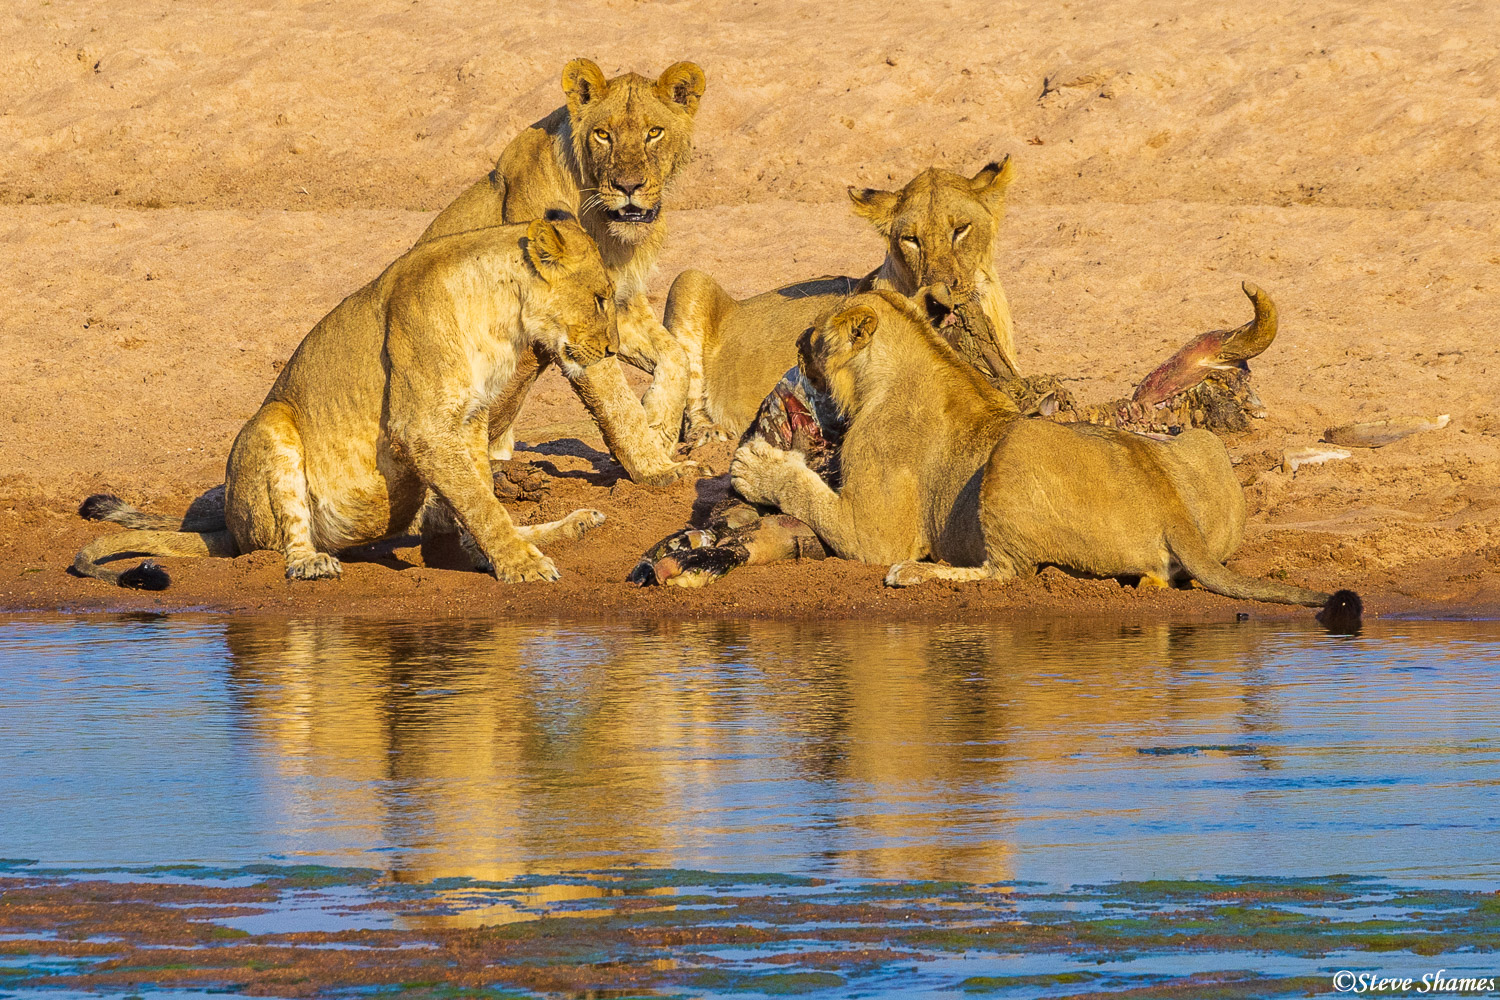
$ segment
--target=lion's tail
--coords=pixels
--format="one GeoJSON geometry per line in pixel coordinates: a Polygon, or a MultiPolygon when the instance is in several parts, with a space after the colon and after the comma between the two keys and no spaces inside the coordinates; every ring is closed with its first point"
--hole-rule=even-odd
{"type": "Polygon", "coordinates": [[[1190,576],[1208,590],[1229,597],[1275,603],[1292,604],[1322,608],[1319,619],[1331,627],[1357,625],[1362,615],[1362,601],[1353,590],[1340,590],[1330,595],[1289,584],[1244,576],[1228,569],[1212,556],[1199,533],[1195,529],[1186,528],[1169,533],[1167,543],[1170,551],[1190,576]]]}
{"type": "Polygon", "coordinates": [[[87,520],[104,520],[135,530],[179,532],[217,532],[226,528],[224,488],[222,484],[208,491],[192,503],[185,514],[177,516],[146,513],[111,494],[94,494],[85,499],[78,509],[79,516],[87,520]]]}
{"type": "Polygon", "coordinates": [[[132,589],[163,590],[171,583],[165,569],[149,559],[131,568],[119,570],[103,564],[107,561],[145,556],[233,556],[239,553],[225,522],[224,489],[222,485],[209,491],[195,501],[183,516],[149,514],[110,494],[94,494],[80,504],[78,514],[85,519],[111,521],[132,530],[95,539],[77,554],[72,568],[75,573],[132,589]]]}
{"type": "Polygon", "coordinates": [[[226,529],[212,532],[193,532],[134,530],[103,536],[86,545],[77,555],[72,566],[73,572],[131,589],[163,590],[171,583],[165,569],[149,559],[129,569],[117,570],[103,564],[109,560],[156,556],[204,557],[208,556],[231,557],[239,554],[231,533],[226,529]]]}

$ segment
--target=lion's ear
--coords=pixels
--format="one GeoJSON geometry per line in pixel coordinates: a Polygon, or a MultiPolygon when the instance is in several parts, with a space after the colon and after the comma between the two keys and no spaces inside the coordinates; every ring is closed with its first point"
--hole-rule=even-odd
{"type": "Polygon", "coordinates": [[[1007,154],[1001,161],[988,164],[977,172],[970,180],[971,190],[993,213],[997,213],[1003,206],[1004,193],[1014,179],[1015,171],[1011,156],[1007,154]]]}
{"type": "Polygon", "coordinates": [[[576,117],[586,107],[604,96],[608,85],[600,68],[592,61],[586,58],[578,58],[571,61],[565,66],[562,76],[562,88],[566,96],[570,114],[576,117]]]}
{"type": "Polygon", "coordinates": [[[861,305],[846,309],[833,318],[831,324],[834,328],[843,330],[848,341],[851,352],[857,352],[864,349],[879,326],[879,318],[876,312],[868,306],[861,305]]]}
{"type": "Polygon", "coordinates": [[[691,115],[695,115],[698,108],[699,100],[706,88],[706,77],[701,68],[692,62],[680,61],[667,68],[660,76],[655,86],[657,94],[664,100],[680,105],[691,115]]]}
{"type": "Polygon", "coordinates": [[[537,270],[543,273],[566,266],[570,258],[565,239],[556,223],[546,220],[533,220],[528,227],[525,251],[526,257],[537,270]]]}
{"type": "Polygon", "coordinates": [[[848,190],[855,213],[871,222],[883,235],[889,236],[894,221],[898,198],[897,193],[873,189],[861,189],[850,186],[848,190]]]}

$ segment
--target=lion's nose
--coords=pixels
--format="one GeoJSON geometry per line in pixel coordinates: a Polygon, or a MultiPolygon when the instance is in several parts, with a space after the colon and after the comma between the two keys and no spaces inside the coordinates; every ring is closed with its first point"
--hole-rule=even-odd
{"type": "Polygon", "coordinates": [[[616,178],[615,185],[622,195],[628,198],[634,195],[634,193],[644,186],[644,178],[616,178]]]}
{"type": "Polygon", "coordinates": [[[958,283],[958,269],[953,262],[944,260],[930,262],[925,275],[927,285],[946,285],[950,291],[956,291],[958,283]]]}

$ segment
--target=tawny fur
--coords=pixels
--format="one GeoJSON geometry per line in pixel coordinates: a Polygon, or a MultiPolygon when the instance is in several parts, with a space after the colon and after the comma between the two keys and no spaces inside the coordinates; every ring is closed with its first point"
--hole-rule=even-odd
{"type": "MultiPolygon", "coordinates": [[[[685,352],[654,316],[646,297],[646,283],[666,236],[661,212],[664,192],[691,152],[694,117],[706,83],[702,70],[690,62],[675,63],[653,81],[631,72],[606,81],[597,65],[587,59],[575,59],[564,68],[561,85],[568,102],[511,140],[491,172],[464,192],[432,221],[421,241],[481,227],[539,219],[549,208],[564,207],[573,212],[596,241],[615,288],[620,336],[620,358],[653,375],[653,383],[640,401],[631,392],[615,359],[596,366],[572,384],[601,427],[608,423],[607,444],[634,481],[655,484],[670,482],[695,466],[673,460],[689,376],[685,352]],[[640,217],[640,222],[621,218],[622,210],[640,217]]],[[[511,458],[513,410],[496,409],[490,419],[491,457],[511,458]]],[[[524,361],[516,377],[528,386],[554,359],[543,354],[524,361]]]]}
{"type": "Polygon", "coordinates": [[[665,323],[687,351],[689,370],[686,437],[689,443],[741,434],[754,418],[761,401],[796,360],[796,337],[853,292],[887,287],[910,297],[922,286],[947,285],[956,301],[978,303],[992,327],[1006,363],[1016,371],[1014,329],[1009,307],[993,263],[993,241],[1004,215],[1004,194],[1015,176],[1009,156],[969,177],[934,168],[922,172],[898,192],[849,188],[855,212],[870,222],[888,242],[884,263],[863,278],[821,278],[792,285],[743,300],[733,300],[707,273],[684,271],[672,284],[665,311],[665,323]]]}
{"type": "MultiPolygon", "coordinates": [[[[487,435],[491,408],[518,406],[512,397],[517,361],[530,350],[546,352],[573,378],[607,357],[617,336],[611,283],[593,241],[575,220],[564,218],[466,232],[425,242],[398,259],[379,277],[344,300],[307,335],[283,369],[260,409],[236,437],[227,463],[220,525],[209,495],[178,526],[196,531],[127,531],[102,537],[80,551],[76,571],[129,586],[162,584],[151,575],[141,584],[99,563],[126,555],[230,556],[255,550],[283,552],[289,579],[339,576],[337,551],[404,533],[430,497],[441,509],[424,520],[423,531],[452,532],[454,518],[472,540],[476,564],[504,581],[557,579],[557,570],[533,542],[577,535],[603,519],[596,511],[579,511],[553,524],[517,528],[493,493],[487,435]]],[[[159,524],[110,497],[94,497],[79,510],[84,516],[145,525],[159,524]]]]}
{"type": "Polygon", "coordinates": [[[1115,429],[1021,418],[1012,403],[975,372],[933,331],[916,305],[895,293],[881,291],[857,295],[809,336],[803,372],[832,396],[850,422],[841,447],[842,487],[836,493],[794,453],[754,441],[738,450],[731,471],[734,489],[752,502],[771,504],[806,523],[841,557],[891,565],[886,582],[900,587],[928,580],[1008,580],[1051,563],[1088,576],[1136,576],[1164,585],[1177,575],[1189,576],[1210,590],[1238,598],[1324,606],[1331,595],[1233,573],[1221,564],[1240,544],[1246,517],[1243,495],[1222,443],[1209,432],[1193,429],[1167,441],[1115,429]]]}

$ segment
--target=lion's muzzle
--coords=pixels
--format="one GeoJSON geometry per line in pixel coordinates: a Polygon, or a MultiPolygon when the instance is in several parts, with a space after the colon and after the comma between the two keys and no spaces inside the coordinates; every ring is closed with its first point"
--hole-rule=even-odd
{"type": "Polygon", "coordinates": [[[608,185],[610,196],[605,212],[606,217],[613,222],[647,224],[656,221],[660,211],[659,192],[648,191],[646,181],[632,178],[622,179],[618,178],[608,185]]]}
{"type": "Polygon", "coordinates": [[[615,352],[606,346],[601,349],[586,348],[569,342],[564,348],[562,353],[565,360],[580,369],[586,368],[601,361],[615,352]]]}

